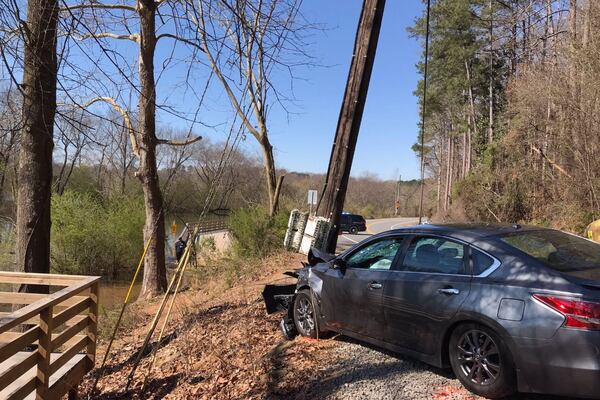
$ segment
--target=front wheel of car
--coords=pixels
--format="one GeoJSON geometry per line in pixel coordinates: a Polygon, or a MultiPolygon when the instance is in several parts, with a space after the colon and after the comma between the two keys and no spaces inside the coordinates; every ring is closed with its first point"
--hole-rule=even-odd
{"type": "Polygon", "coordinates": [[[300,290],[296,296],[294,302],[293,317],[297,330],[300,335],[313,338],[317,338],[317,324],[315,308],[313,304],[311,293],[307,290],[300,290]]]}
{"type": "Polygon", "coordinates": [[[357,234],[358,232],[358,228],[356,226],[352,226],[351,228],[350,226],[349,233],[353,234],[357,234]]]}
{"type": "Polygon", "coordinates": [[[487,398],[498,399],[511,395],[516,391],[514,366],[510,352],[499,336],[492,330],[484,326],[476,324],[464,324],[458,326],[451,335],[449,343],[449,357],[452,368],[456,376],[467,389],[476,394],[487,398]]]}

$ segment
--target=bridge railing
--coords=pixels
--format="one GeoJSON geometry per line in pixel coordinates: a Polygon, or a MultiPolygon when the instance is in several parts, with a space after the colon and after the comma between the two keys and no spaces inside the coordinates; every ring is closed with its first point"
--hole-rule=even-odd
{"type": "Polygon", "coordinates": [[[0,291],[0,304],[3,310],[0,314],[0,399],[23,399],[27,398],[50,399],[59,399],[71,389],[76,387],[85,374],[93,368],[95,360],[98,313],[99,277],[9,272],[0,272],[0,286],[5,290],[9,287],[15,289],[23,285],[36,285],[50,291],[51,294],[23,293],[7,291],[0,291]]]}

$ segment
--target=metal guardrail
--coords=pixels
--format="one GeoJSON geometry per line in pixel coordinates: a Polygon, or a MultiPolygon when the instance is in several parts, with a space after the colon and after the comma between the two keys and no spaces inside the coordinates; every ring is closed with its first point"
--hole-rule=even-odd
{"type": "Polygon", "coordinates": [[[226,217],[212,217],[201,220],[200,224],[194,223],[196,224],[189,224],[190,230],[193,231],[195,227],[199,225],[198,231],[200,234],[226,230],[229,228],[229,225],[226,217]]]}
{"type": "Polygon", "coordinates": [[[9,272],[0,272],[0,283],[22,285],[42,285],[61,288],[52,294],[21,293],[17,292],[0,292],[0,304],[25,306],[13,312],[0,312],[0,399],[24,399],[33,398],[49,400],[62,398],[68,391],[76,386],[86,373],[94,367],[96,348],[98,313],[99,277],[9,272]]]}

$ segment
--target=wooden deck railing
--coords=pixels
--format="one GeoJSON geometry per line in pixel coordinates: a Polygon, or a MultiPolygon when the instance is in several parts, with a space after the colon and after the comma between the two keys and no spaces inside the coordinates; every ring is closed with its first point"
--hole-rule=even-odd
{"type": "Polygon", "coordinates": [[[98,313],[99,277],[4,272],[0,272],[0,283],[2,287],[14,285],[15,289],[23,284],[49,286],[51,294],[24,293],[5,291],[0,292],[0,302],[5,308],[0,314],[0,399],[59,399],[71,389],[75,388],[84,375],[93,368],[95,359],[98,313]],[[15,311],[10,311],[16,305],[22,305],[15,311]]]}

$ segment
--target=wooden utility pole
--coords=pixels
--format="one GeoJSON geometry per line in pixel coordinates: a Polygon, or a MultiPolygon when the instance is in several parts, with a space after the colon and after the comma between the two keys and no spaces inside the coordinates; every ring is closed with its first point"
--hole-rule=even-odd
{"type": "Polygon", "coordinates": [[[337,242],[337,230],[345,199],[349,177],[370,81],[384,12],[385,0],[364,0],[355,41],[354,50],[345,92],[337,127],[325,183],[317,209],[318,213],[330,219],[333,228],[330,233],[327,243],[327,251],[334,253],[337,242]]]}

